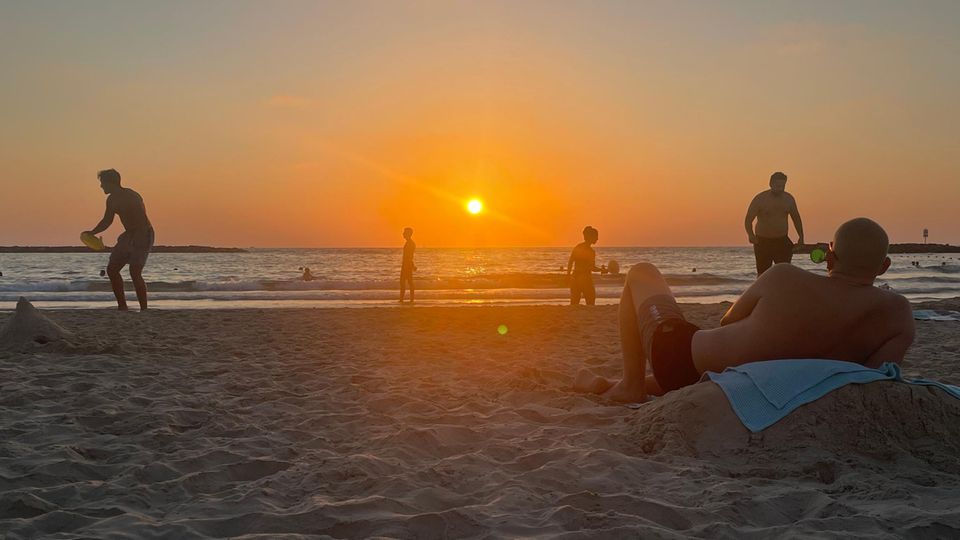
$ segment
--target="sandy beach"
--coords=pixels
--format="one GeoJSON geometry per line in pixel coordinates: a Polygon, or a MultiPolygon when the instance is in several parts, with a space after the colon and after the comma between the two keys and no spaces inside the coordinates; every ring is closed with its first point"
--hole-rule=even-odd
{"type": "MultiPolygon", "coordinates": [[[[478,306],[351,309],[205,310],[121,313],[105,310],[47,311],[49,318],[76,335],[70,345],[37,344],[31,353],[0,351],[0,536],[7,538],[481,538],[500,537],[709,538],[822,537],[948,538],[960,535],[960,402],[944,398],[933,390],[889,382],[847,387],[805,407],[762,433],[750,434],[734,417],[718,388],[707,381],[632,410],[573,390],[573,379],[582,367],[611,378],[620,374],[616,305],[591,308],[478,306]]],[[[905,374],[960,384],[960,322],[917,322],[917,338],[904,363],[905,374]]],[[[684,305],[688,318],[703,326],[715,326],[727,305],[684,305]]],[[[960,310],[960,299],[927,306],[960,310]]]]}

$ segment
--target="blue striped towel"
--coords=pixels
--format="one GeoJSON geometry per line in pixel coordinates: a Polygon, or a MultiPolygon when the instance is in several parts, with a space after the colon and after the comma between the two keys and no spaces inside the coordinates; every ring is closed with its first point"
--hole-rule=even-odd
{"type": "Polygon", "coordinates": [[[914,319],[928,321],[960,321],[960,312],[956,311],[919,310],[914,310],[913,315],[914,319]]]}
{"type": "Polygon", "coordinates": [[[758,432],[774,424],[802,405],[816,400],[830,392],[848,384],[863,384],[883,380],[894,380],[912,384],[937,386],[960,400],[960,387],[922,379],[912,380],[903,378],[899,366],[892,363],[885,363],[878,369],[868,368],[859,364],[844,361],[813,359],[792,359],[755,362],[725,369],[722,373],[707,372],[707,377],[720,386],[741,422],[752,432],[758,432]]]}

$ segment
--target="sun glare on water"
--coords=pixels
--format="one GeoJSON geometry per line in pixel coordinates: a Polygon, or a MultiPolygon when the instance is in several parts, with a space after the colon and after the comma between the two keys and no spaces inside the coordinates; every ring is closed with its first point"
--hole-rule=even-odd
{"type": "Polygon", "coordinates": [[[472,214],[479,214],[483,209],[483,203],[478,199],[471,199],[467,204],[467,210],[472,214]]]}

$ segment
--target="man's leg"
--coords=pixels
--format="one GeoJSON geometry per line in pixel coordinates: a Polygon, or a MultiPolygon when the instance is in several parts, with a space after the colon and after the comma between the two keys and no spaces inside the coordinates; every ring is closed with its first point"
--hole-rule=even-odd
{"type": "Polygon", "coordinates": [[[757,274],[759,276],[773,265],[773,260],[768,242],[764,241],[763,239],[757,238],[754,244],[754,250],[756,262],[757,274]]]}
{"type": "Polygon", "coordinates": [[[119,310],[124,311],[128,309],[126,302],[122,277],[120,271],[125,264],[121,262],[110,261],[107,268],[107,274],[110,280],[113,292],[117,302],[119,310]]]}
{"type": "Polygon", "coordinates": [[[595,305],[596,297],[596,293],[595,286],[592,279],[592,276],[588,276],[585,278],[584,289],[584,296],[586,305],[591,306],[595,305]]]}
{"type": "Polygon", "coordinates": [[[792,259],[794,243],[787,237],[783,237],[778,243],[775,250],[772,254],[773,263],[790,263],[792,259]]]}
{"type": "Polygon", "coordinates": [[[577,275],[572,275],[570,278],[570,305],[579,305],[580,298],[582,293],[579,281],[577,275]]]}
{"type": "Polygon", "coordinates": [[[401,272],[400,279],[400,303],[403,303],[406,289],[406,276],[404,272],[401,272]]]}
{"type": "Polygon", "coordinates": [[[145,282],[142,276],[143,265],[132,263],[129,266],[129,272],[135,288],[138,301],[140,305],[141,311],[148,310],[147,294],[147,290],[145,282]]]}
{"type": "Polygon", "coordinates": [[[414,301],[414,292],[413,273],[411,272],[408,276],[408,282],[410,293],[410,302],[413,303],[414,301]]]}
{"type": "Polygon", "coordinates": [[[649,395],[661,395],[662,391],[653,376],[646,377],[646,359],[637,314],[637,307],[653,296],[672,295],[668,285],[656,267],[648,263],[640,263],[632,267],[627,274],[619,308],[619,319],[620,337],[624,368],[623,379],[605,394],[610,399],[616,401],[642,401],[649,395]]]}

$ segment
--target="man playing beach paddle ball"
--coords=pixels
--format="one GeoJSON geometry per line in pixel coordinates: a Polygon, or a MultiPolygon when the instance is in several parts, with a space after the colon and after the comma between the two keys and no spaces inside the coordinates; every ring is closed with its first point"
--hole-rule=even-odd
{"type": "Polygon", "coordinates": [[[95,235],[107,229],[118,214],[125,230],[118,238],[110,256],[107,272],[120,311],[128,310],[120,270],[129,263],[129,272],[142,311],[148,308],[146,285],[142,276],[142,271],[154,242],[154,230],[147,216],[143,199],[137,192],[129,188],[122,187],[120,174],[114,168],[98,172],[101,188],[107,196],[104,218],[88,233],[95,235]]]}
{"type": "Polygon", "coordinates": [[[789,265],[775,265],[761,275],[724,314],[718,328],[703,330],[686,321],[665,280],[655,266],[643,262],[629,269],[620,303],[619,320],[624,369],[623,379],[615,384],[582,369],[574,386],[581,390],[602,393],[613,401],[638,402],[697,382],[705,371],[722,372],[725,368],[756,361],[780,359],[830,359],[856,362],[875,369],[883,362],[901,362],[915,335],[911,304],[899,294],[873,286],[874,280],[889,268],[888,237],[882,227],[868,218],[857,218],[840,225],[828,250],[826,277],[789,265]],[[646,376],[646,360],[650,360],[653,376],[646,376]]]}

